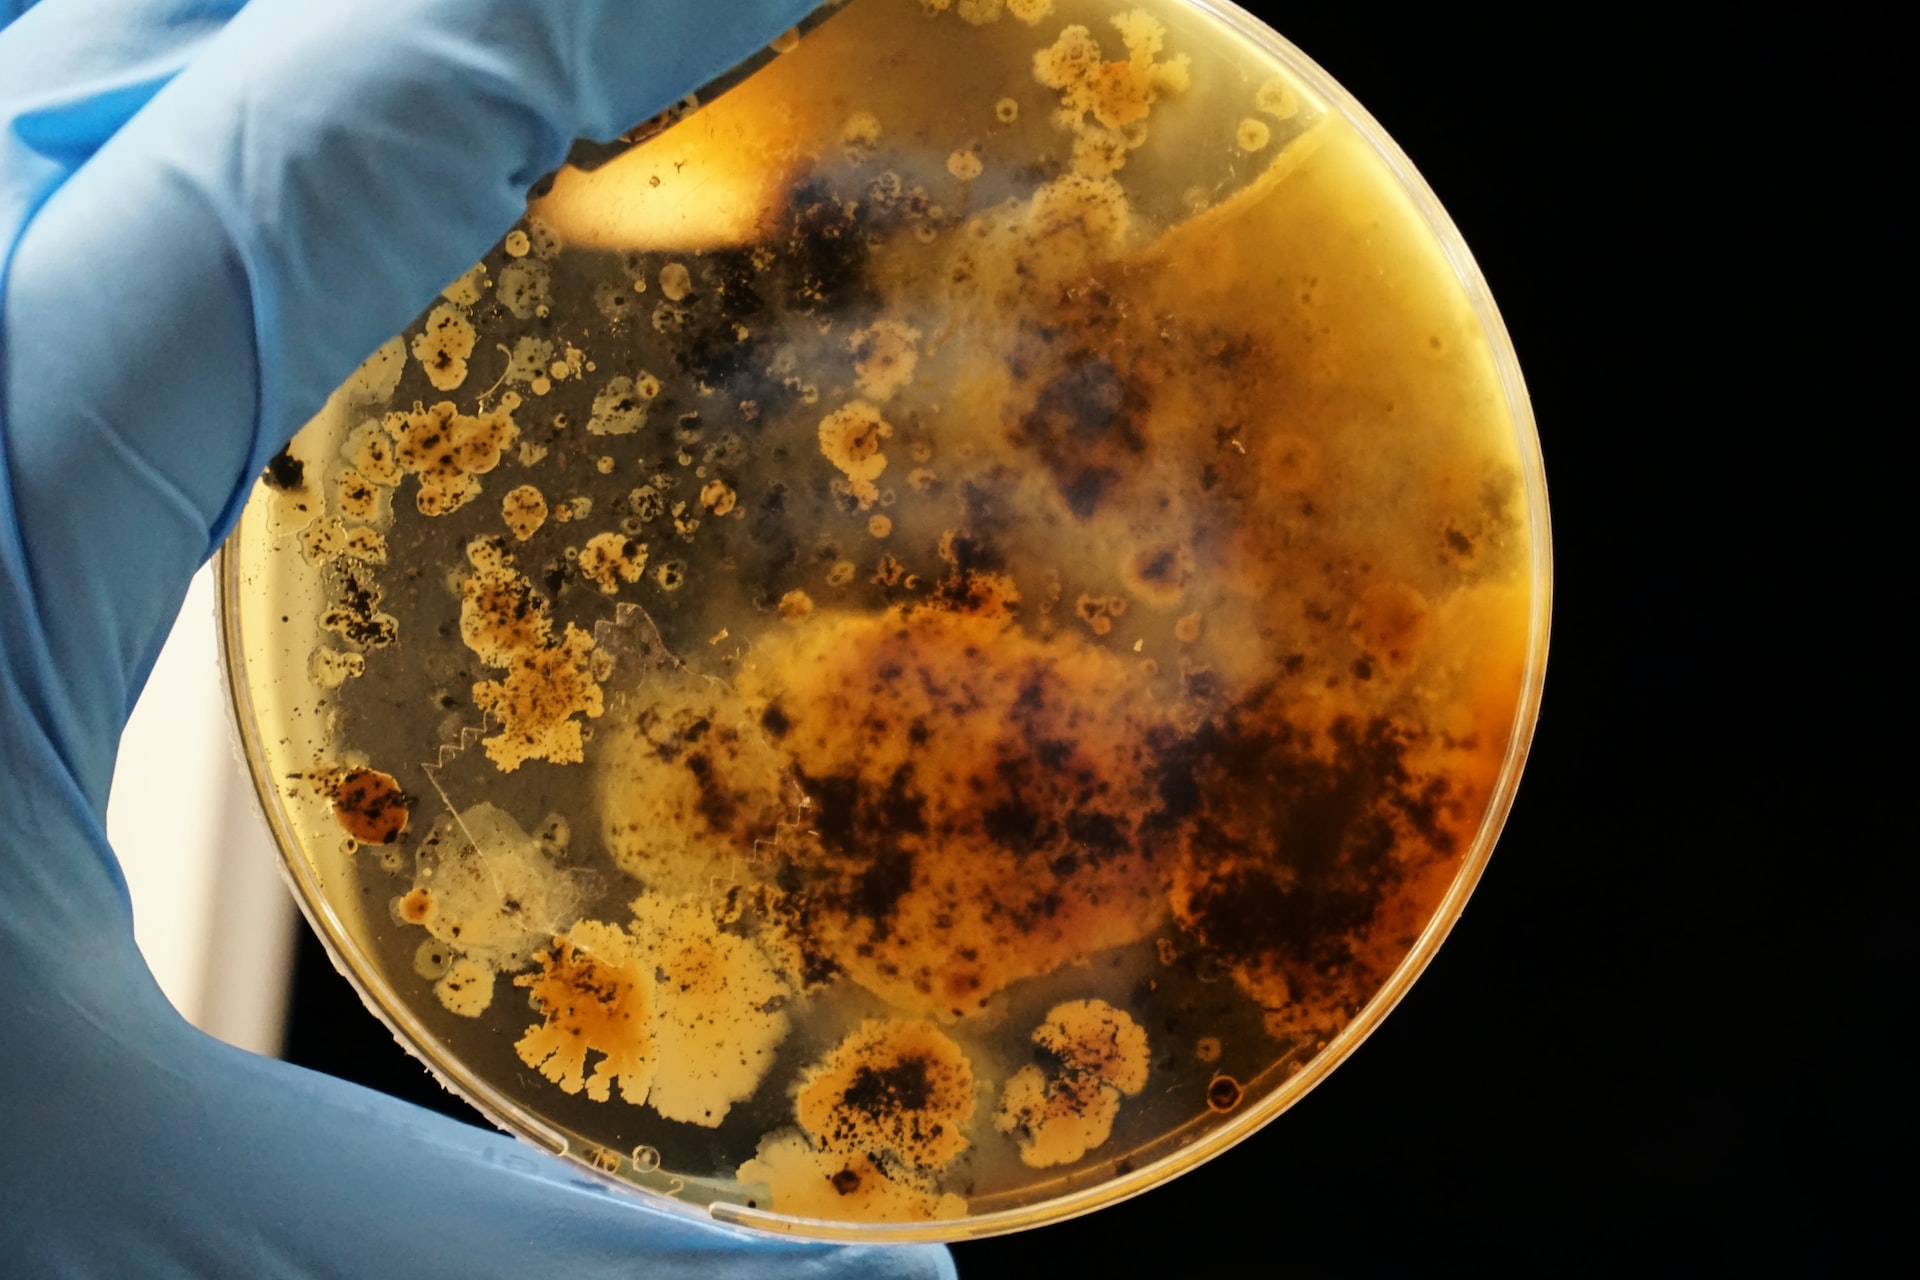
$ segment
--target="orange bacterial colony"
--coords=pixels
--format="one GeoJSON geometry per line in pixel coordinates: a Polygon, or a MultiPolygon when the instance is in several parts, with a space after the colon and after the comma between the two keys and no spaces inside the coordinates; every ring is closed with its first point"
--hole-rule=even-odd
{"type": "Polygon", "coordinates": [[[1026,1225],[1134,1190],[1244,1136],[1315,1081],[1423,964],[1484,862],[1529,734],[1545,632],[1544,497],[1525,407],[1496,323],[1455,243],[1325,81],[1276,42],[1168,0],[852,0],[667,128],[541,183],[515,230],[357,373],[263,478],[227,559],[229,655],[259,776],[299,883],[370,999],[446,1080],[507,1126],[617,1178],[734,1220],[786,1230],[948,1235],[1026,1225]]]}

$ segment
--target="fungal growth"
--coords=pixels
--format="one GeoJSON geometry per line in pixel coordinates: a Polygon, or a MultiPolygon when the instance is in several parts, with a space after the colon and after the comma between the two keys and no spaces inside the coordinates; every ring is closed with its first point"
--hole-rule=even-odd
{"type": "Polygon", "coordinates": [[[1023,1067],[1007,1080],[993,1121],[996,1129],[1016,1136],[1023,1162],[1037,1169],[1075,1162],[1108,1139],[1123,1097],[1138,1095],[1148,1080],[1149,1060],[1147,1035],[1128,1013],[1099,999],[1066,1002],[1053,1008],[1031,1037],[1042,1063],[1023,1067]]]}
{"type": "Polygon", "coordinates": [[[823,1205],[834,1212],[809,1216],[853,1216],[878,1220],[955,1216],[964,1209],[959,1197],[937,1191],[939,1176],[970,1145],[966,1132],[975,1108],[972,1065],[953,1041],[927,1022],[869,1020],[802,1078],[794,1110],[801,1134],[775,1137],[740,1172],[741,1180],[767,1183],[777,1210],[800,1215],[823,1205]]]}
{"type": "Polygon", "coordinates": [[[725,93],[677,108],[680,124],[538,186],[521,224],[368,362],[265,475],[235,551],[244,681],[299,855],[366,962],[369,987],[530,1133],[560,1134],[601,1173],[749,1215],[904,1225],[1026,1208],[1258,1123],[1331,1060],[1474,872],[1504,797],[1536,657],[1538,491],[1486,325],[1431,226],[1370,141],[1282,63],[1171,0],[850,0],[725,93]]]}
{"type": "Polygon", "coordinates": [[[529,988],[531,1005],[545,1020],[525,1033],[513,1046],[521,1059],[570,1095],[584,1091],[592,1101],[607,1102],[617,1081],[623,1101],[636,1105],[646,1102],[656,1071],[654,1028],[655,979],[653,959],[619,926],[584,920],[554,939],[552,950],[536,953],[537,971],[515,979],[515,985],[529,988]],[[588,1054],[598,1055],[591,1074],[586,1069],[588,1054]]]}
{"type": "MultiPolygon", "coordinates": [[[[480,681],[471,686],[474,705],[500,725],[500,732],[485,739],[486,754],[504,772],[511,772],[530,758],[568,764],[582,760],[583,736],[579,717],[603,714],[602,691],[594,675],[594,644],[590,635],[572,622],[555,636],[549,605],[496,542],[482,539],[469,544],[466,555],[473,569],[462,584],[459,634],[482,664],[505,671],[501,678],[480,681]]],[[[610,565],[625,564],[613,550],[606,557],[610,565]]]]}
{"type": "Polygon", "coordinates": [[[363,844],[380,845],[391,843],[405,832],[410,816],[412,803],[392,776],[370,768],[356,767],[344,771],[330,784],[335,818],[351,837],[363,844]]]}
{"type": "Polygon", "coordinates": [[[1009,985],[1140,939],[1166,914],[1167,901],[1145,820],[1159,805],[1151,738],[1161,719],[1126,660],[1065,634],[1043,643],[1014,625],[1018,594],[1005,576],[975,574],[942,582],[928,602],[862,616],[817,617],[800,630],[776,634],[741,664],[739,681],[765,734],[771,720],[783,765],[807,798],[791,876],[803,889],[793,911],[851,978],[898,1008],[948,1021],[980,1010],[1009,985]]]}
{"type": "Polygon", "coordinates": [[[445,515],[462,507],[481,492],[480,477],[492,471],[519,433],[511,415],[519,399],[510,392],[497,409],[477,414],[462,414],[452,401],[439,401],[430,407],[389,414],[385,424],[396,443],[394,458],[401,470],[420,479],[415,505],[423,516],[445,515]]]}

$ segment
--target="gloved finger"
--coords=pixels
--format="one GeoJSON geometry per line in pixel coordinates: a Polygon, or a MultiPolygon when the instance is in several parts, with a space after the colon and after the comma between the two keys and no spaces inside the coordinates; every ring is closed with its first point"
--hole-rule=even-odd
{"type": "Polygon", "coordinates": [[[240,7],[246,0],[55,0],[37,7],[31,19],[12,23],[13,14],[0,7],[0,119],[11,123],[0,144],[9,150],[0,167],[0,227],[16,228],[33,208],[151,98],[240,7]]]}
{"type": "Polygon", "coordinates": [[[140,971],[129,939],[107,939],[91,953],[33,957],[9,970],[8,1042],[30,1051],[38,1087],[25,1090],[0,1067],[0,1169],[9,1192],[0,1205],[0,1269],[10,1276],[460,1277],[557,1276],[574,1280],[650,1275],[686,1280],[740,1280],[752,1276],[894,1280],[953,1276],[944,1250],[795,1244],[721,1228],[699,1215],[644,1208],[525,1146],[323,1076],[242,1053],[201,1036],[172,1016],[140,971]],[[77,1008],[114,1010],[113,1018],[75,1018],[77,1008]]]}
{"type": "Polygon", "coordinates": [[[42,206],[21,234],[4,287],[5,361],[0,403],[28,586],[26,628],[69,676],[48,698],[49,730],[92,804],[104,806],[114,741],[191,570],[227,528],[252,476],[362,356],[405,324],[444,282],[480,255],[522,210],[525,187],[560,161],[575,135],[611,137],[736,63],[812,8],[812,0],[740,0],[725,7],[629,0],[254,0],[42,206]]]}
{"type": "MultiPolygon", "coordinates": [[[[34,212],[217,33],[244,0],[55,0],[16,22],[28,5],[8,5],[0,32],[0,176],[0,283],[6,279],[8,256],[17,234],[34,212]]],[[[8,652],[41,700],[65,681],[48,653],[30,654],[37,645],[15,646],[9,637],[8,652]]],[[[119,868],[96,840],[110,894],[120,894],[119,868]]],[[[9,770],[8,776],[21,780],[26,774],[9,770]]],[[[2,457],[0,470],[11,471],[2,457]]]]}

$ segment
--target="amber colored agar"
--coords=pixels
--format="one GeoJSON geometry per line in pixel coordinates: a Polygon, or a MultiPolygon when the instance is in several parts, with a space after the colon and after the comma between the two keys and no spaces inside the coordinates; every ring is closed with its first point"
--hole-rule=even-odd
{"type": "Polygon", "coordinates": [[[1032,1225],[1127,1196],[1250,1134],[1319,1080],[1380,1018],[1432,953],[1480,872],[1518,776],[1540,684],[1548,584],[1544,489],[1523,392],[1490,302],[1445,218],[1371,123],[1306,61],[1268,35],[1186,5],[1036,0],[855,0],[726,92],[620,156],[541,184],[521,225],[355,376],[267,475],[226,557],[228,651],[257,776],[308,908],[370,1001],[449,1083],[513,1131],[689,1209],[767,1229],[866,1239],[960,1237],[1032,1225]]]}

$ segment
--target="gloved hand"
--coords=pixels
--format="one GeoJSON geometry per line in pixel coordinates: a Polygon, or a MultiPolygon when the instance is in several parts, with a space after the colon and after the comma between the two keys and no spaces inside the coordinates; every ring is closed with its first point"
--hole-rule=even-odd
{"type": "Polygon", "coordinates": [[[0,1270],[11,1276],[523,1276],[951,1275],[944,1251],[786,1245],[635,1205],[531,1149],[324,1077],[239,1052],[195,1032],[170,1009],[136,952],[125,885],[105,839],[104,814],[117,740],[192,573],[225,535],[256,474],[339,381],[512,225],[529,184],[558,163],[574,136],[610,138],[726,68],[798,19],[806,0],[42,0],[0,0],[0,809],[0,1270]]]}

